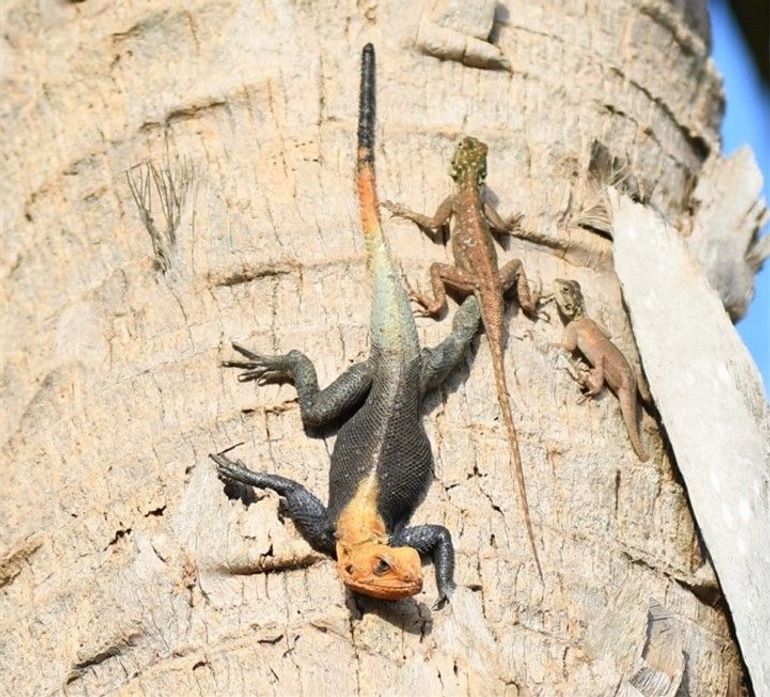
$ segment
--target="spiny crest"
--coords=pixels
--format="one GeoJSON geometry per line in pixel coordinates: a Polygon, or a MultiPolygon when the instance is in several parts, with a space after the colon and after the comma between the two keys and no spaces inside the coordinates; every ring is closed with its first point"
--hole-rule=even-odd
{"type": "Polygon", "coordinates": [[[454,181],[461,185],[465,185],[471,183],[479,187],[484,184],[487,172],[487,163],[486,158],[488,149],[486,144],[469,136],[462,139],[456,149],[451,163],[450,174],[454,181]]]}
{"type": "Polygon", "coordinates": [[[555,281],[555,291],[554,296],[559,310],[566,318],[577,318],[585,314],[585,304],[580,284],[576,281],[568,279],[557,279],[555,281]]]}

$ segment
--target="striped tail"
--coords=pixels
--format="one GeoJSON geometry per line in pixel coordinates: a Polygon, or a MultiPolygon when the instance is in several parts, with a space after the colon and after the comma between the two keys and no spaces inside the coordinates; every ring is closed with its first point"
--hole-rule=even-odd
{"type": "Polygon", "coordinates": [[[420,352],[416,328],[408,298],[403,288],[399,274],[391,261],[389,250],[380,225],[374,163],[375,93],[375,54],[373,44],[366,44],[362,50],[356,179],[362,227],[366,245],[367,265],[372,280],[373,294],[371,325],[371,339],[374,347],[386,350],[396,350],[408,360],[417,357],[420,352]]]}
{"type": "Polygon", "coordinates": [[[376,101],[375,64],[374,46],[369,43],[364,46],[362,53],[359,106],[357,169],[357,187],[364,234],[366,238],[382,239],[383,235],[380,227],[378,211],[379,205],[376,187],[374,164],[374,136],[376,101]]]}

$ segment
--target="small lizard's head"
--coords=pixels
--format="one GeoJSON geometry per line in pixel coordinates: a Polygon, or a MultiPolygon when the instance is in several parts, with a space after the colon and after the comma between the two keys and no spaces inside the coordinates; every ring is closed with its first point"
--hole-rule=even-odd
{"type": "Polygon", "coordinates": [[[480,187],[484,184],[487,172],[487,145],[469,135],[461,140],[456,149],[451,163],[450,174],[453,180],[460,186],[466,185],[470,183],[480,187]]]}
{"type": "Polygon", "coordinates": [[[576,319],[585,314],[585,305],[580,285],[577,281],[557,278],[554,282],[554,296],[559,312],[564,318],[569,320],[576,319]]]}
{"type": "Polygon", "coordinates": [[[344,583],[354,591],[371,597],[388,600],[395,600],[412,596],[420,592],[423,584],[420,558],[417,551],[410,547],[393,547],[379,542],[374,541],[350,546],[337,542],[337,567],[344,583]]]}

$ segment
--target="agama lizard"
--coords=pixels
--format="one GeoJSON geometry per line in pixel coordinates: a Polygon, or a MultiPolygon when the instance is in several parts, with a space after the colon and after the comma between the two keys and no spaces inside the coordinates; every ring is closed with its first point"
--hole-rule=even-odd
{"type": "Polygon", "coordinates": [[[595,397],[606,383],[618,396],[622,415],[633,449],[641,461],[646,461],[648,456],[641,442],[637,423],[638,415],[637,392],[643,401],[649,403],[651,398],[646,386],[637,379],[625,356],[609,339],[609,334],[587,315],[581,288],[577,281],[566,279],[555,279],[554,297],[560,314],[566,325],[562,346],[570,352],[579,350],[593,367],[585,375],[578,374],[576,379],[586,389],[585,398],[595,397]]]}
{"type": "Polygon", "coordinates": [[[433,263],[430,269],[433,298],[415,291],[410,295],[422,308],[421,314],[435,316],[446,307],[446,285],[462,293],[473,293],[478,301],[491,352],[498,399],[510,442],[515,477],[528,534],[538,572],[543,577],[534,538],[527,500],[525,482],[516,432],[512,417],[503,360],[505,338],[504,325],[504,295],[511,287],[516,286],[519,304],[527,315],[536,318],[539,293],[530,289],[521,260],[515,258],[499,269],[491,229],[507,233],[509,226],[484,197],[483,189],[487,171],[487,145],[474,138],[466,136],[458,145],[451,163],[450,174],[458,188],[443,201],[432,218],[409,210],[400,205],[385,201],[382,205],[395,215],[411,220],[424,230],[436,232],[455,217],[455,225],[451,235],[455,266],[433,263]]]}
{"type": "Polygon", "coordinates": [[[443,605],[453,588],[454,551],[449,531],[441,525],[406,526],[430,485],[433,469],[431,448],[421,421],[421,401],[425,392],[441,384],[460,359],[479,326],[480,312],[476,299],[469,298],[456,313],[451,334],[437,348],[421,350],[410,305],[380,226],[374,167],[375,59],[372,45],[365,45],[362,60],[356,179],[373,301],[370,332],[371,348],[369,359],[352,366],[325,389],[320,391],[312,362],[297,350],[274,356],[257,355],[233,343],[233,347],[249,360],[224,362],[225,366],[243,369],[240,381],[292,381],[297,390],[304,425],[317,426],[348,418],[339,431],[331,459],[328,508],[299,483],[277,475],[251,471],[222,454],[212,456],[221,477],[277,492],[285,501],[285,509],[313,548],[336,557],[338,570],[345,584],[358,593],[389,600],[412,596],[422,589],[421,555],[433,557],[439,594],[437,606],[443,605]]]}

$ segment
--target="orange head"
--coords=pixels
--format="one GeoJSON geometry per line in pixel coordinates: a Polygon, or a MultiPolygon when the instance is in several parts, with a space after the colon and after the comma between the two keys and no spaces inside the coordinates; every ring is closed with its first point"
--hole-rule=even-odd
{"type": "Polygon", "coordinates": [[[375,541],[368,541],[359,544],[349,545],[337,542],[337,567],[344,583],[354,591],[371,597],[388,600],[395,600],[412,596],[420,592],[422,588],[422,574],[419,554],[413,547],[394,547],[375,541]]]}

